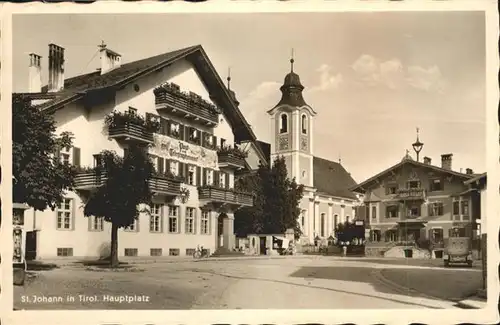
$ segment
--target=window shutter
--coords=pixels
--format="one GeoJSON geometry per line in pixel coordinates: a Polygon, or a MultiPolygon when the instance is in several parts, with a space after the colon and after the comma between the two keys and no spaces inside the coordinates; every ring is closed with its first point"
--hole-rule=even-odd
{"type": "Polygon", "coordinates": [[[187,164],[183,164],[184,168],[184,174],[186,178],[186,180],[189,174],[189,166],[191,165],[187,164]]]}
{"type": "Polygon", "coordinates": [[[179,139],[184,140],[185,140],[185,126],[181,124],[179,124],[179,139]]]}
{"type": "Polygon", "coordinates": [[[157,158],[158,160],[158,171],[160,174],[164,174],[165,173],[164,162],[165,162],[164,158],[159,157],[157,158]]]}
{"type": "Polygon", "coordinates": [[[178,162],[178,172],[179,176],[184,177],[185,177],[184,170],[184,163],[178,162]]]}
{"type": "Polygon", "coordinates": [[[220,172],[218,171],[214,171],[213,174],[213,184],[218,187],[220,185],[219,178],[220,172]]]}
{"type": "Polygon", "coordinates": [[[73,165],[76,167],[80,167],[80,163],[81,157],[80,152],[80,148],[74,147],[73,148],[73,165]]]}
{"type": "Polygon", "coordinates": [[[227,188],[231,187],[229,185],[229,177],[230,179],[229,175],[230,177],[229,173],[225,173],[225,188],[229,189],[227,188]]]}
{"type": "Polygon", "coordinates": [[[216,147],[217,147],[217,140],[218,142],[217,136],[212,136],[212,149],[216,147]]]}
{"type": "Polygon", "coordinates": [[[170,167],[171,161],[169,159],[165,159],[165,173],[168,173],[166,174],[170,173],[170,167]]]}
{"type": "Polygon", "coordinates": [[[196,184],[197,186],[201,186],[202,184],[202,178],[201,167],[197,166],[196,169],[196,184]]]}
{"type": "Polygon", "coordinates": [[[199,131],[201,140],[201,146],[206,147],[206,141],[205,136],[206,138],[206,133],[203,131],[199,131]]]}
{"type": "Polygon", "coordinates": [[[203,176],[201,181],[203,182],[201,184],[202,186],[207,185],[207,175],[209,171],[207,168],[203,168],[202,170],[203,176]]]}

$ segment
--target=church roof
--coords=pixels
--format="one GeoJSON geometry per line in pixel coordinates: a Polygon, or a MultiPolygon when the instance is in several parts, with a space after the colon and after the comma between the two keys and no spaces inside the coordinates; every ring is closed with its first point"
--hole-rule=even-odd
{"type": "Polygon", "coordinates": [[[317,157],[313,157],[313,175],[314,183],[313,185],[319,193],[344,198],[357,200],[357,196],[349,189],[357,185],[352,177],[340,163],[317,157]]]}
{"type": "MultiPolygon", "coordinates": [[[[94,72],[65,79],[64,84],[64,89],[56,93],[47,93],[47,86],[43,87],[42,93],[34,94],[28,93],[22,94],[29,98],[36,99],[48,99],[50,100],[38,106],[44,110],[53,111],[64,107],[68,104],[84,98],[90,100],[99,100],[108,94],[118,90],[130,83],[153,72],[158,71],[180,60],[187,60],[192,63],[200,78],[209,91],[212,101],[221,108],[232,127],[236,142],[245,141],[257,141],[256,136],[241,112],[235,99],[224,84],[209,59],[201,45],[197,45],[165,53],[144,59],[123,64],[119,67],[101,75],[99,70],[94,72]]],[[[258,145],[257,151],[262,157],[266,157],[258,145]]]]}

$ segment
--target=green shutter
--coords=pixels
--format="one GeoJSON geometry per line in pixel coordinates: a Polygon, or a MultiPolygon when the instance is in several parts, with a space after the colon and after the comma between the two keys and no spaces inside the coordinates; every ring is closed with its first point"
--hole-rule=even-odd
{"type": "Polygon", "coordinates": [[[76,167],[80,167],[81,163],[81,161],[80,148],[74,147],[73,148],[73,165],[76,167]]]}

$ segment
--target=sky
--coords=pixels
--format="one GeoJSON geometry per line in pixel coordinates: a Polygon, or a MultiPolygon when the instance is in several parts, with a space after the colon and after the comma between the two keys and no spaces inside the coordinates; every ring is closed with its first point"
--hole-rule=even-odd
{"type": "Polygon", "coordinates": [[[259,139],[267,142],[271,141],[269,117],[266,112],[277,104],[281,95],[279,88],[290,69],[289,59],[293,47],[295,63],[293,70],[301,76],[306,101],[317,113],[314,125],[314,155],[341,163],[359,183],[399,162],[408,150],[414,155],[411,145],[416,139],[416,128],[420,128],[420,140],[425,144],[419,157],[430,156],[434,165],[440,165],[441,154],[453,153],[453,170],[471,168],[476,172],[486,172],[485,19],[482,12],[379,12],[373,13],[337,12],[331,13],[180,14],[83,14],[21,15],[13,18],[13,89],[18,92],[28,90],[28,54],[32,52],[42,55],[43,80],[47,80],[48,43],[55,43],[65,48],[65,76],[70,77],[95,70],[99,65],[97,46],[103,39],[109,48],[121,54],[125,63],[200,43],[223,80],[231,68],[231,86],[240,101],[240,108],[259,139]]]}

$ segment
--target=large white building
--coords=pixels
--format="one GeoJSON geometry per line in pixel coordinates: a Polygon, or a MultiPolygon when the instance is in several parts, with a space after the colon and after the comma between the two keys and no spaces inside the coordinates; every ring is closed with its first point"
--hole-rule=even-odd
{"type": "Polygon", "coordinates": [[[314,148],[315,120],[318,114],[304,99],[302,93],[305,87],[301,83],[299,75],[293,71],[293,59],[291,59],[291,71],[287,74],[281,87],[282,97],[276,106],[268,111],[271,121],[271,133],[273,137],[271,144],[271,159],[280,156],[284,157],[287,167],[289,177],[295,178],[298,183],[304,185],[304,196],[300,203],[301,213],[299,222],[303,234],[301,240],[303,244],[314,243],[315,239],[323,240],[334,235],[334,231],[339,223],[351,222],[357,217],[355,212],[360,203],[358,196],[350,190],[357,184],[341,163],[314,156],[314,148]]]}
{"type": "Polygon", "coordinates": [[[57,132],[70,131],[74,136],[74,147],[59,153],[61,160],[75,165],[82,171],[77,175],[75,191],[67,193],[63,203],[55,210],[38,211],[30,210],[25,211],[26,253],[29,258],[46,259],[63,256],[84,257],[103,257],[109,254],[111,224],[93,217],[88,218],[83,215],[84,202],[91,192],[103,183],[104,178],[91,169],[99,163],[99,153],[105,149],[123,154],[131,140],[150,144],[149,150],[156,167],[156,173],[150,184],[155,197],[148,213],[141,213],[132,228],[119,230],[119,256],[147,256],[190,255],[199,244],[213,252],[221,245],[231,249],[234,245],[233,214],[236,209],[253,204],[253,195],[234,191],[235,171],[258,168],[259,161],[267,164],[266,144],[258,141],[239,109],[234,93],[224,84],[201,46],[195,46],[124,64],[121,55],[107,48],[104,44],[100,46],[100,69],[94,72],[66,79],[64,75],[64,48],[50,43],[48,61],[48,85],[42,87],[42,74],[41,55],[30,54],[29,96],[33,104],[54,117],[57,124],[57,132]],[[151,133],[146,126],[149,119],[160,119],[161,127],[158,133],[151,133]],[[115,120],[111,125],[106,125],[103,120],[113,112],[115,120]],[[249,157],[242,156],[236,146],[247,152],[249,157]],[[182,182],[170,174],[184,177],[182,182]]]}

